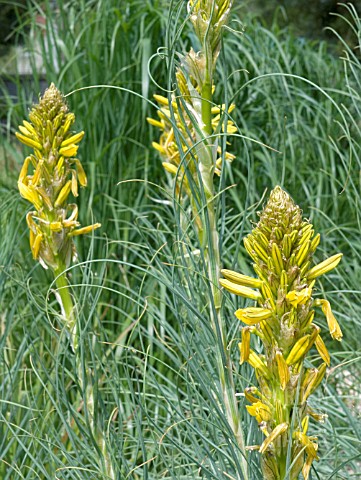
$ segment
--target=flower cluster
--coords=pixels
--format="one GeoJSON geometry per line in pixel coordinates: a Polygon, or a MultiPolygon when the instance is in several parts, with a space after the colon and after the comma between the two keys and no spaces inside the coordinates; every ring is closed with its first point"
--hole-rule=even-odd
{"type": "Polygon", "coordinates": [[[317,277],[327,273],[338,265],[342,254],[335,255],[315,266],[311,266],[312,257],[320,241],[320,234],[315,235],[312,224],[302,218],[302,212],[285,191],[276,186],[260,216],[260,221],[249,236],[244,239],[245,248],[254,262],[255,278],[227,270],[221,270],[225,278],[220,280],[221,285],[230,292],[256,301],[258,306],[239,309],[234,314],[246,325],[242,329],[242,341],[239,345],[241,362],[248,362],[254,369],[260,387],[246,388],[245,397],[252,404],[247,406],[248,412],[255,417],[266,438],[260,446],[251,447],[259,450],[262,455],[262,466],[265,480],[276,480],[285,478],[288,447],[291,452],[290,463],[291,467],[290,480],[296,480],[301,470],[307,480],[312,462],[317,459],[317,438],[307,435],[309,416],[320,422],[324,417],[307,406],[307,400],[320,384],[330,363],[330,357],[321,335],[321,329],[314,321],[315,314],[314,307],[320,307],[325,314],[332,339],[341,340],[342,332],[332,312],[328,300],[313,298],[313,290],[317,277]],[[324,362],[316,368],[304,367],[305,357],[314,346],[324,362]],[[257,335],[263,345],[263,354],[256,353],[251,347],[251,334],[257,335]]]}
{"type": "Polygon", "coordinates": [[[74,203],[66,203],[71,192],[74,197],[78,197],[78,184],[84,188],[88,182],[80,160],[76,158],[79,143],[84,136],[84,132],[72,133],[71,128],[75,120],[74,114],[70,113],[61,93],[52,83],[44,94],[39,103],[33,107],[29,114],[29,121],[24,121],[16,135],[21,142],[33,149],[33,153],[26,157],[18,179],[18,186],[21,196],[32,203],[35,209],[27,214],[27,221],[30,231],[30,246],[34,259],[38,259],[44,268],[49,267],[55,271],[61,271],[69,265],[75,253],[72,237],[90,232],[99,227],[98,223],[79,229],[78,214],[78,206],[74,203]],[[28,174],[29,168],[32,168],[32,174],[28,174]]]}
{"type": "Polygon", "coordinates": [[[213,58],[213,63],[214,65],[220,50],[220,44],[222,28],[227,25],[233,2],[233,0],[189,0],[188,5],[188,10],[190,15],[190,19],[192,23],[196,34],[200,42],[206,50],[209,50],[213,58]]]}
{"type": "MultiPolygon", "coordinates": [[[[200,140],[200,136],[196,129],[195,124],[202,128],[200,91],[196,77],[191,75],[188,82],[182,70],[178,69],[176,76],[180,94],[180,98],[172,97],[173,123],[168,99],[160,95],[153,95],[159,106],[158,119],[146,118],[150,124],[159,128],[161,132],[159,142],[152,142],[153,147],[161,154],[163,166],[167,172],[177,176],[179,183],[183,183],[185,191],[189,194],[189,188],[185,173],[185,166],[183,162],[187,162],[187,169],[196,179],[198,157],[197,150],[205,148],[200,140]],[[183,147],[181,153],[178,147],[179,141],[183,147]],[[178,135],[178,145],[175,134],[175,130],[178,135]]],[[[225,124],[223,117],[226,112],[226,105],[212,107],[212,127],[214,132],[225,132],[231,134],[237,131],[232,121],[228,119],[225,124]]],[[[222,164],[221,147],[217,144],[217,140],[214,136],[213,143],[219,157],[214,166],[214,173],[220,176],[222,164]]],[[[192,50],[187,58],[192,62],[193,68],[189,71],[195,73],[196,55],[192,50]]],[[[224,158],[230,162],[234,160],[235,155],[226,152],[224,158]]],[[[232,104],[228,107],[227,114],[231,113],[236,106],[232,104]]]]}

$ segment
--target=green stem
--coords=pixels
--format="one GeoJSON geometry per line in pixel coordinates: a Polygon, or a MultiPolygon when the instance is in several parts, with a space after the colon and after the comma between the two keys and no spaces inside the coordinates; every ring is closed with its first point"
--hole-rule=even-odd
{"type": "MultiPolygon", "coordinates": [[[[220,335],[221,346],[217,356],[218,370],[227,420],[235,436],[238,445],[243,455],[239,458],[244,480],[248,480],[247,466],[245,446],[236,399],[233,375],[232,363],[227,345],[226,336],[221,311],[221,294],[218,286],[219,282],[221,264],[219,250],[219,237],[217,228],[216,209],[214,198],[214,183],[213,183],[215,160],[212,153],[211,140],[204,140],[204,151],[200,157],[200,171],[207,204],[206,211],[209,223],[209,230],[205,246],[205,258],[207,263],[208,275],[211,285],[211,290],[214,303],[211,307],[210,315],[213,329],[216,336],[220,335]]],[[[209,69],[207,64],[206,69],[205,81],[202,87],[202,111],[203,133],[208,137],[212,135],[212,77],[209,73],[209,69]]]]}
{"type": "Polygon", "coordinates": [[[102,463],[105,473],[108,478],[115,478],[114,473],[102,430],[98,426],[94,424],[94,396],[91,382],[91,378],[86,379],[87,372],[83,376],[83,370],[80,359],[80,354],[76,321],[73,299],[70,292],[69,285],[65,270],[65,266],[61,265],[54,270],[55,282],[58,289],[58,301],[62,310],[63,316],[65,317],[66,327],[70,334],[71,340],[75,355],[76,369],[77,376],[80,383],[80,390],[85,393],[85,401],[88,412],[90,416],[90,423],[92,432],[95,437],[103,455],[102,463]]]}

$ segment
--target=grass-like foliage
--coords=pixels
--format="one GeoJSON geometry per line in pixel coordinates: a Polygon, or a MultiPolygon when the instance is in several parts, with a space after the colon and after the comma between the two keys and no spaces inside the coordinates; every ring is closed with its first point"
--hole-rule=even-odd
{"type": "MultiPolygon", "coordinates": [[[[319,461],[312,462],[310,480],[357,479],[361,470],[361,384],[361,308],[360,299],[361,224],[360,220],[361,116],[361,21],[352,5],[343,5],[343,20],[354,34],[347,42],[335,31],[338,49],[333,52],[326,43],[297,38],[275,24],[268,30],[255,18],[244,16],[244,6],[237,2],[217,44],[219,54],[213,76],[216,87],[214,95],[206,88],[202,94],[214,104],[237,105],[221,117],[216,136],[221,147],[220,177],[214,177],[212,197],[201,181],[205,173],[193,166],[199,150],[190,149],[175,170],[180,182],[174,182],[174,173],[165,173],[157,151],[151,147],[158,134],[145,118],[156,117],[159,104],[151,97],[155,92],[170,100],[174,95],[177,108],[196,120],[176,89],[176,68],[183,65],[179,55],[200,47],[183,1],[158,0],[63,0],[29,1],[21,25],[14,34],[18,43],[24,45],[34,69],[30,83],[17,75],[11,78],[17,87],[17,97],[9,95],[4,76],[0,81],[2,107],[0,149],[0,290],[1,314],[0,479],[27,479],[183,479],[263,480],[259,451],[243,448],[264,442],[256,420],[246,411],[245,387],[258,385],[253,369],[246,363],[239,365],[240,322],[233,314],[251,303],[220,292],[209,267],[220,261],[220,267],[252,275],[252,264],[243,245],[243,238],[250,233],[273,187],[279,185],[291,195],[322,236],[313,265],[338,252],[344,253],[339,267],[318,281],[313,293],[315,300],[327,298],[343,331],[342,343],[323,336],[331,361],[322,384],[309,399],[311,408],[328,416],[324,423],[310,422],[308,435],[317,436],[319,461]],[[59,286],[31,255],[25,218],[30,205],[18,195],[17,182],[26,153],[15,139],[15,132],[26,118],[43,85],[53,82],[62,93],[76,117],[75,130],[86,132],[77,152],[88,178],[87,189],[80,189],[77,201],[82,226],[101,222],[102,228],[75,239],[79,259],[66,268],[72,302],[76,306],[77,340],[75,351],[55,295],[59,286]],[[213,224],[220,238],[216,253],[200,234],[199,218],[206,232],[213,224]],[[232,423],[226,400],[234,388],[239,430],[232,423]],[[221,310],[223,335],[215,322],[221,310]],[[224,134],[228,120],[237,127],[224,134]],[[225,148],[236,158],[227,163],[225,148]],[[39,73],[38,60],[42,59],[43,73],[39,73]],[[236,436],[241,431],[245,445],[236,436]],[[184,200],[185,185],[190,195],[184,200]]],[[[319,355],[313,349],[307,358],[306,369],[319,365],[319,355]]],[[[189,130],[174,129],[175,144],[181,145],[189,130]]],[[[202,147],[207,137],[193,121],[194,134],[202,147]]],[[[326,318],[316,312],[315,323],[327,332],[326,318]]],[[[261,343],[253,339],[252,348],[262,354],[261,343]]],[[[291,480],[289,462],[283,480],[291,480]]]]}

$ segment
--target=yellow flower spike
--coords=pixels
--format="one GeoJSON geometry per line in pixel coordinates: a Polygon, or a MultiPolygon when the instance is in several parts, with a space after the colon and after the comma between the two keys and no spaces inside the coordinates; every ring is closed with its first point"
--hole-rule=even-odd
{"type": "Polygon", "coordinates": [[[234,283],[245,286],[253,288],[260,288],[262,285],[262,281],[257,278],[250,277],[230,270],[224,269],[222,269],[221,272],[224,277],[234,283]]]}
{"type": "Polygon", "coordinates": [[[319,299],[314,302],[315,306],[321,306],[322,310],[322,311],[326,317],[330,333],[332,338],[336,340],[341,341],[343,336],[341,329],[335,317],[332,312],[330,303],[327,300],[323,299],[319,299]]]}
{"type": "Polygon", "coordinates": [[[74,161],[76,169],[79,182],[82,188],[87,186],[87,178],[85,172],[79,159],[74,159],[74,161]]]}
{"type": "Polygon", "coordinates": [[[230,292],[243,297],[251,299],[256,301],[261,299],[262,297],[260,293],[247,287],[237,284],[225,279],[220,279],[219,281],[222,287],[223,287],[230,292]]]}
{"type": "Polygon", "coordinates": [[[37,193],[33,187],[30,187],[21,182],[18,182],[18,188],[20,193],[22,197],[32,203],[37,210],[39,210],[42,208],[42,204],[38,194],[37,193]]]}
{"type": "Polygon", "coordinates": [[[66,147],[72,144],[74,144],[74,145],[80,142],[83,138],[86,132],[82,131],[78,133],[71,136],[65,140],[61,143],[60,147],[66,147]]]}
{"type": "Polygon", "coordinates": [[[328,351],[325,345],[321,336],[319,335],[317,335],[317,337],[315,341],[315,345],[317,349],[318,352],[325,363],[329,366],[330,364],[330,356],[328,351]]]}
{"type": "Polygon", "coordinates": [[[262,321],[266,320],[272,316],[273,312],[270,310],[264,308],[252,307],[248,307],[243,309],[238,309],[235,313],[236,317],[240,320],[247,325],[255,325],[262,321]]]}
{"type": "Polygon", "coordinates": [[[76,236],[89,233],[94,231],[96,229],[101,227],[101,223],[98,223],[88,226],[75,230],[71,231],[68,235],[69,237],[76,236]]]}
{"type": "Polygon", "coordinates": [[[268,406],[261,402],[256,402],[249,406],[247,404],[246,408],[249,414],[255,417],[257,422],[259,423],[263,422],[267,422],[272,418],[272,414],[270,409],[268,406]]]}
{"type": "Polygon", "coordinates": [[[71,185],[72,183],[70,179],[63,187],[60,192],[54,204],[55,207],[58,207],[62,205],[65,201],[69,195],[71,190],[71,185]]]}
{"type": "Polygon", "coordinates": [[[290,302],[293,307],[297,307],[299,305],[304,305],[311,297],[312,293],[312,289],[308,287],[307,287],[298,292],[294,290],[289,292],[286,296],[287,300],[290,302]]]}
{"type": "Polygon", "coordinates": [[[19,141],[20,141],[24,144],[30,147],[35,148],[40,151],[42,150],[42,145],[37,141],[24,135],[17,132],[15,132],[15,134],[19,141]]]}
{"type": "Polygon", "coordinates": [[[246,361],[248,360],[250,352],[250,338],[251,334],[250,329],[249,327],[244,327],[242,330],[242,341],[239,345],[240,355],[240,364],[242,364],[246,361]]]}
{"type": "Polygon", "coordinates": [[[309,335],[305,335],[298,340],[293,347],[290,352],[286,360],[287,365],[292,365],[298,362],[307,352],[309,348],[311,335],[307,334],[309,335]]]}
{"type": "Polygon", "coordinates": [[[332,270],[337,267],[343,255],[342,253],[339,253],[318,264],[311,269],[307,274],[307,278],[308,280],[312,280],[322,275],[326,274],[332,270]]]}
{"type": "Polygon", "coordinates": [[[68,145],[59,149],[59,154],[64,156],[68,158],[73,157],[77,154],[78,149],[78,145],[72,144],[68,145]]]}
{"type": "Polygon", "coordinates": [[[278,425],[275,428],[263,442],[260,448],[260,453],[264,453],[267,450],[271,443],[272,443],[281,435],[286,432],[288,428],[288,424],[286,423],[282,423],[278,425]]]}
{"type": "Polygon", "coordinates": [[[247,361],[254,369],[259,370],[259,371],[265,378],[269,378],[270,376],[270,372],[268,368],[264,362],[258,354],[252,350],[250,350],[249,356],[247,361]]]}
{"type": "Polygon", "coordinates": [[[288,366],[286,361],[281,351],[277,349],[276,354],[276,359],[281,388],[284,391],[290,379],[290,374],[288,366]]]}

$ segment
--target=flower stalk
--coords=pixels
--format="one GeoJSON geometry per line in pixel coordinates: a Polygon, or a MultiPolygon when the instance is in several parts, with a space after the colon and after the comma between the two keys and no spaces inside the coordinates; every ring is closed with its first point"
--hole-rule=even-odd
{"type": "Polygon", "coordinates": [[[215,336],[218,340],[217,365],[226,417],[236,439],[241,453],[239,461],[241,466],[243,479],[248,480],[246,453],[233,380],[233,371],[221,309],[222,298],[218,283],[221,268],[219,237],[217,227],[217,205],[215,199],[214,177],[221,174],[222,160],[233,161],[235,156],[227,152],[223,152],[219,145],[217,136],[220,132],[233,133],[237,130],[231,120],[224,121],[224,117],[233,110],[235,106],[214,106],[213,97],[215,87],[213,75],[221,44],[222,29],[227,24],[233,0],[189,0],[188,5],[189,17],[202,49],[197,53],[192,49],[183,58],[181,65],[177,70],[176,75],[180,96],[168,99],[158,95],[155,98],[160,108],[158,112],[159,120],[147,119],[150,124],[159,128],[161,132],[159,143],[153,143],[154,148],[162,155],[164,169],[175,177],[176,189],[183,202],[189,200],[197,229],[199,244],[203,251],[211,293],[210,318],[215,336]],[[190,179],[196,186],[196,193],[188,187],[190,179]],[[198,213],[197,205],[202,205],[202,215],[198,213]],[[175,128],[179,133],[180,141],[176,139],[175,128]]]}
{"type": "Polygon", "coordinates": [[[302,211],[281,187],[276,187],[271,193],[269,200],[261,214],[259,223],[244,240],[245,248],[253,261],[257,279],[227,270],[222,270],[225,279],[220,279],[221,285],[230,292],[257,302],[257,306],[239,309],[234,314],[246,325],[242,329],[242,340],[239,346],[241,363],[248,362],[254,370],[259,384],[259,389],[252,387],[245,390],[245,397],[251,404],[246,407],[250,415],[255,417],[265,437],[262,445],[255,447],[260,451],[264,480],[297,480],[301,471],[305,480],[309,478],[312,462],[318,459],[318,446],[316,437],[308,435],[310,417],[321,422],[324,417],[311,409],[307,402],[309,397],[321,383],[330,362],[330,357],[321,335],[321,329],[314,321],[316,307],[320,307],[325,315],[332,338],[341,341],[342,332],[327,300],[312,298],[316,278],[336,268],[343,254],[335,255],[311,268],[312,258],[320,241],[320,235],[315,235],[312,225],[302,217],[302,211]],[[317,367],[306,367],[305,360],[313,347],[317,351],[323,362],[317,367]],[[251,348],[251,334],[256,335],[263,343],[263,354],[258,353],[251,348]]]}
{"type": "MultiPolygon", "coordinates": [[[[24,120],[15,137],[34,151],[25,160],[19,175],[18,186],[20,195],[34,205],[34,210],[28,213],[26,218],[30,233],[30,248],[34,259],[39,261],[45,269],[50,269],[53,273],[57,290],[55,294],[61,309],[62,319],[69,336],[75,356],[76,368],[76,375],[80,382],[80,388],[85,394],[85,401],[92,423],[94,415],[94,396],[89,371],[84,374],[81,363],[76,312],[66,271],[76,256],[76,251],[73,237],[92,232],[101,226],[99,223],[80,228],[77,203],[69,203],[69,196],[78,197],[78,187],[86,187],[87,178],[80,160],[76,157],[79,145],[84,136],[84,132],[73,133],[71,129],[76,117],[69,110],[62,95],[52,83],[36,106],[35,104],[29,114],[29,121],[24,120]]],[[[96,425],[92,425],[94,433],[102,446],[104,442],[103,434],[96,425]]],[[[104,463],[109,464],[107,453],[104,463]]],[[[107,466],[107,473],[111,472],[107,466]]]]}

